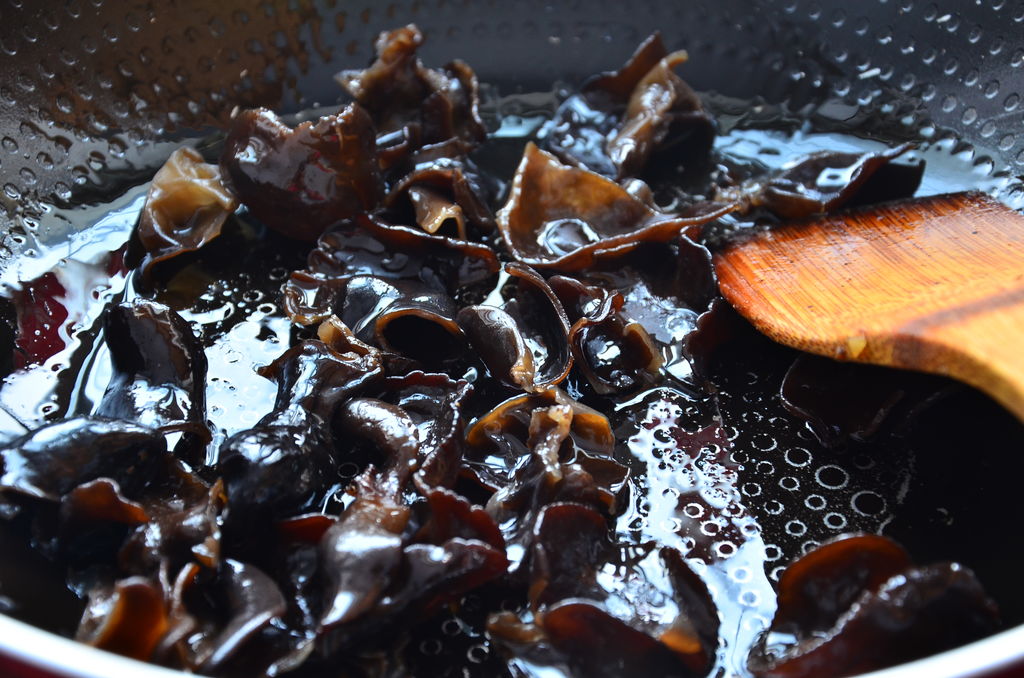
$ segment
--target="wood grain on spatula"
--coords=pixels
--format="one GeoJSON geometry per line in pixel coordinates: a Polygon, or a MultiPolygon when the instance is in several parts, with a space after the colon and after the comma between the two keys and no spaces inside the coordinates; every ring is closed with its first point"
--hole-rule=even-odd
{"type": "Polygon", "coordinates": [[[1024,216],[979,193],[959,193],[877,206],[785,224],[732,244],[715,255],[715,267],[724,297],[765,335],[792,347],[839,359],[914,369],[953,377],[985,391],[1024,421],[1024,216]]]}

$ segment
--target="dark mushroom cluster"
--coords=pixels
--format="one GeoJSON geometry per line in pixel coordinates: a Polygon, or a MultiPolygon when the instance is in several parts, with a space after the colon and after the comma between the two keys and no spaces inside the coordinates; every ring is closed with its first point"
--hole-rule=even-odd
{"type": "MultiPolygon", "coordinates": [[[[406,631],[476,591],[499,590],[514,605],[489,609],[485,632],[507,657],[577,676],[706,676],[715,664],[722,621],[708,587],[678,548],[617,534],[614,521],[628,503],[630,469],[608,415],[618,404],[668,380],[667,361],[689,363],[689,388],[702,389],[702,359],[714,347],[717,287],[702,229],[729,214],[794,217],[914,191],[921,167],[885,180],[890,160],[904,151],[800,157],[775,174],[719,183],[667,206],[657,204],[651,185],[710,166],[716,122],[676,71],[686,52],[667,53],[658,35],[647,40],[620,71],[594,76],[563,104],[524,153],[513,178],[486,176],[475,157],[489,137],[479,114],[477,77],[463,61],[430,69],[416,56],[423,35],[412,25],[381,34],[372,64],[336,77],[351,100],[336,112],[291,128],[270,110],[245,110],[235,116],[216,166],[189,149],[176,152],[155,177],[132,244],[140,298],[109,307],[103,333],[114,364],[108,388],[92,415],[53,422],[1,448],[0,516],[29,536],[35,549],[67,569],[69,585],[86,603],[76,637],[97,647],[185,670],[220,676],[400,675],[406,631]],[[278,386],[271,411],[248,428],[219,438],[204,399],[209,366],[200,342],[179,314],[154,299],[169,271],[218,238],[239,206],[266,228],[309,245],[305,268],[293,271],[281,290],[281,305],[293,324],[293,341],[261,374],[278,386]]],[[[780,581],[778,616],[748,665],[756,676],[822,676],[881,666],[969,640],[994,628],[995,611],[968,570],[953,564],[913,567],[903,550],[880,537],[857,537],[825,546],[793,564],[780,581]]],[[[802,384],[803,364],[788,376],[784,394],[793,409],[815,409],[802,384]]],[[[830,412],[810,413],[824,436],[832,435],[830,412]]],[[[888,408],[884,395],[865,407],[888,408]]]]}
{"type": "Polygon", "coordinates": [[[770,630],[751,654],[749,668],[756,676],[797,678],[824,675],[850,675],[925,656],[985,636],[998,628],[998,613],[971,572],[956,563],[938,563],[922,567],[914,566],[906,551],[890,539],[874,535],[848,535],[822,545],[791,564],[779,578],[777,611],[770,630]]]}

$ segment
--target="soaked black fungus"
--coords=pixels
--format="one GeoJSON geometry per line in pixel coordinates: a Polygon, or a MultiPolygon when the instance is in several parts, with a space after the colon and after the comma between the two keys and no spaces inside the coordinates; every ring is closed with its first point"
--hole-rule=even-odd
{"type": "MultiPolygon", "coordinates": [[[[463,61],[455,60],[441,69],[427,69],[417,57],[417,50],[423,41],[423,35],[415,25],[409,25],[380,35],[376,44],[377,58],[367,69],[342,71],[336,77],[339,84],[370,113],[379,135],[384,138],[381,146],[389,149],[388,155],[396,155],[396,149],[411,151],[424,146],[455,140],[466,151],[486,139],[486,132],[478,111],[478,87],[475,73],[463,61]]],[[[392,166],[396,162],[389,157],[388,164],[392,166]]]]}
{"type": "MultiPolygon", "coordinates": [[[[761,195],[753,198],[754,202],[761,202],[766,208],[782,217],[798,218],[838,208],[853,201],[861,189],[871,189],[870,181],[875,173],[911,148],[909,143],[882,152],[861,154],[820,152],[797,160],[769,179],[761,195]]],[[[875,200],[882,200],[907,196],[917,189],[923,167],[906,169],[906,177],[900,176],[901,181],[893,181],[893,176],[883,185],[875,187],[875,200]]]]}
{"type": "Polygon", "coordinates": [[[602,260],[615,259],[647,242],[669,242],[688,229],[696,229],[739,208],[739,202],[703,202],[684,208],[680,213],[665,213],[639,198],[614,181],[585,169],[562,164],[559,159],[529,143],[511,186],[509,200],[498,215],[498,224],[505,246],[514,258],[533,267],[563,271],[576,271],[589,267],[602,260]]]}
{"type": "Polygon", "coordinates": [[[923,374],[908,375],[881,368],[837,362],[812,355],[800,355],[787,372],[780,389],[781,402],[794,415],[806,420],[808,427],[823,444],[834,447],[840,446],[849,440],[866,440],[874,436],[884,427],[900,429],[927,405],[947,394],[951,389],[947,382],[936,377],[923,374]]]}
{"type": "Polygon", "coordinates": [[[17,495],[55,503],[83,484],[101,478],[109,478],[123,483],[131,477],[145,476],[153,470],[166,452],[166,443],[157,431],[135,423],[104,418],[91,417],[87,418],[71,418],[42,427],[10,442],[0,449],[0,457],[3,461],[0,489],[5,502],[17,495]]]}
{"type": "Polygon", "coordinates": [[[139,267],[144,281],[149,281],[154,266],[181,254],[197,250],[219,236],[227,218],[237,207],[238,201],[225,185],[218,166],[205,163],[194,149],[183,148],[174,152],[154,177],[148,193],[145,208],[140,216],[137,232],[138,243],[144,254],[139,267]]]}
{"type": "Polygon", "coordinates": [[[697,95],[675,72],[676,67],[687,62],[686,51],[668,53],[659,34],[655,33],[642,43],[624,66],[618,71],[596,75],[583,84],[580,93],[572,95],[560,106],[541,134],[544,147],[569,162],[613,178],[639,177],[646,178],[657,174],[659,166],[671,166],[677,175],[707,166],[715,134],[715,124],[697,95]]]}
{"type": "Polygon", "coordinates": [[[184,434],[174,447],[178,455],[191,463],[201,463],[211,436],[206,419],[205,386],[207,371],[207,359],[201,344],[186,321],[173,310],[155,302],[137,300],[133,303],[114,306],[108,310],[104,325],[105,337],[111,352],[113,375],[95,413],[102,416],[133,421],[165,433],[180,432],[184,434]]]}
{"type": "MultiPolygon", "coordinates": [[[[860,535],[821,545],[783,569],[763,527],[786,518],[745,475],[753,467],[810,464],[810,450],[741,439],[739,428],[757,429],[759,412],[734,413],[757,381],[714,383],[712,366],[725,345],[747,331],[719,298],[706,228],[721,232],[914,193],[923,167],[890,162],[907,149],[798,155],[772,169],[758,160],[742,167],[715,146],[716,118],[675,70],[688,58],[651,36],[619,71],[596,75],[552,109],[512,175],[491,168],[476,76],[461,60],[430,69],[416,56],[424,35],[410,25],[380,34],[370,66],[337,74],[352,104],[292,128],[268,110],[242,110],[233,119],[218,166],[186,148],[173,153],[145,196],[126,266],[119,248],[93,274],[111,289],[93,289],[94,305],[77,309],[74,281],[57,268],[23,285],[7,311],[18,320],[8,385],[80,346],[87,353],[73,399],[45,411],[0,447],[0,536],[57,573],[62,622],[82,642],[124,655],[211,676],[462,675],[456,661],[432,672],[424,658],[466,642],[464,668],[488,676],[827,676],[878,668],[970,641],[998,628],[996,609],[970,570],[951,561],[916,567],[905,550],[885,537],[860,535]],[[92,344],[75,344],[64,323],[81,323],[92,344]]],[[[934,399],[934,389],[882,371],[868,381],[826,360],[802,356],[769,390],[839,454],[934,399]]],[[[860,494],[851,505],[865,515],[879,513],[884,499],[860,494]]],[[[844,488],[843,468],[822,465],[818,483],[844,488]]],[[[779,480],[784,491],[797,492],[796,472],[779,480]]],[[[793,519],[784,530],[799,537],[806,526],[793,519]]]]}
{"type": "Polygon", "coordinates": [[[527,266],[514,262],[506,265],[504,270],[515,289],[500,307],[484,305],[466,307],[460,311],[457,319],[475,351],[487,367],[491,376],[510,388],[531,392],[542,390],[560,383],[566,378],[572,365],[568,319],[560,301],[542,276],[527,266]]]}
{"type": "Polygon", "coordinates": [[[235,119],[225,142],[221,165],[229,186],[239,201],[261,222],[289,237],[313,241],[333,222],[373,208],[379,203],[382,196],[372,123],[367,113],[356,105],[350,105],[337,114],[326,116],[315,122],[306,122],[293,129],[281,122],[274,113],[266,110],[245,110],[235,119]]]}
{"type": "Polygon", "coordinates": [[[999,620],[995,604],[988,598],[972,571],[952,562],[915,567],[904,550],[886,538],[872,535],[852,535],[822,545],[791,564],[779,580],[779,607],[772,625],[750,656],[750,670],[757,676],[790,677],[815,676],[826,670],[835,675],[852,675],[911,660],[981,638],[998,628],[999,620]]]}
{"type": "Polygon", "coordinates": [[[569,277],[553,276],[550,281],[552,288],[567,307],[573,309],[573,324],[569,332],[568,339],[575,362],[591,387],[597,394],[626,393],[653,384],[658,380],[663,358],[658,348],[642,324],[625,318],[621,312],[624,304],[624,298],[621,293],[609,291],[597,286],[588,286],[569,277]]]}
{"type": "Polygon", "coordinates": [[[338,484],[337,468],[341,461],[333,451],[331,422],[348,400],[364,391],[383,374],[374,355],[339,354],[318,340],[307,340],[291,348],[264,372],[278,381],[278,392],[274,409],[250,429],[236,433],[221,444],[213,472],[223,478],[228,499],[227,525],[244,534],[263,528],[268,520],[296,515],[319,507],[338,484]]]}

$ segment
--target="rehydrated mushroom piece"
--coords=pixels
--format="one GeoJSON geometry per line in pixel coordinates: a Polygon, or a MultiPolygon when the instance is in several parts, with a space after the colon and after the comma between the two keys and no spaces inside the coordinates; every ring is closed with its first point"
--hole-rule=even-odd
{"type": "Polygon", "coordinates": [[[607,519],[594,509],[575,503],[553,503],[543,508],[534,527],[530,547],[530,575],[529,602],[532,610],[540,611],[566,599],[583,598],[601,602],[608,594],[599,583],[598,576],[602,566],[614,557],[615,548],[610,539],[607,519]]]}
{"type": "Polygon", "coordinates": [[[529,267],[513,261],[504,267],[510,281],[514,281],[511,298],[503,304],[503,309],[515,319],[526,343],[532,352],[536,369],[531,390],[559,384],[566,377],[572,365],[572,358],[568,345],[569,321],[562,304],[545,279],[529,267]]]}
{"type": "Polygon", "coordinates": [[[66,421],[47,426],[17,441],[17,453],[4,449],[1,491],[31,497],[38,504],[51,504],[57,511],[32,513],[36,546],[73,572],[90,572],[83,581],[98,582],[91,586],[88,605],[78,628],[78,638],[93,645],[140,659],[149,659],[169,626],[161,587],[155,583],[184,564],[198,562],[214,568],[219,560],[219,528],[216,520],[223,505],[219,481],[209,486],[168,453],[161,433],[127,422],[93,418],[66,421]]]}
{"type": "Polygon", "coordinates": [[[686,229],[699,227],[737,209],[738,203],[698,203],[677,214],[666,214],[658,211],[635,197],[613,181],[584,169],[563,165],[554,156],[529,143],[514,178],[508,201],[498,215],[499,230],[511,254],[520,261],[534,267],[573,271],[593,265],[596,260],[624,254],[646,242],[668,242],[686,229]]]}
{"type": "Polygon", "coordinates": [[[381,398],[400,407],[414,423],[420,443],[421,463],[414,476],[414,481],[419,491],[429,497],[431,490],[454,486],[462,460],[464,423],[463,405],[473,387],[463,379],[453,379],[446,374],[411,371],[401,376],[391,376],[384,380],[381,398]]]}
{"type": "Polygon", "coordinates": [[[327,579],[322,617],[320,621],[321,631],[331,631],[326,642],[333,647],[348,642],[353,622],[371,613],[385,590],[392,582],[403,559],[406,529],[412,516],[411,509],[405,505],[403,494],[409,479],[419,461],[419,443],[416,426],[408,415],[396,406],[374,399],[355,399],[347,402],[342,413],[342,424],[349,432],[368,439],[385,455],[383,470],[370,465],[356,478],[347,490],[355,498],[337,522],[326,531],[320,543],[320,556],[327,579]]]}
{"type": "Polygon", "coordinates": [[[411,475],[419,466],[420,447],[419,432],[411,417],[400,407],[376,398],[358,397],[346,401],[339,412],[339,422],[343,431],[353,438],[363,439],[384,455],[388,463],[388,483],[399,488],[404,487],[411,475]]]}
{"type": "Polygon", "coordinates": [[[360,340],[427,365],[440,366],[463,359],[464,334],[454,319],[456,312],[455,303],[444,292],[415,281],[399,280],[387,280],[373,276],[357,275],[346,280],[336,313],[360,340]]]}
{"type": "Polygon", "coordinates": [[[350,399],[341,407],[335,422],[346,439],[355,446],[348,454],[351,459],[355,448],[361,448],[375,465],[386,460],[391,485],[406,487],[411,474],[415,472],[415,486],[424,496],[436,489],[452,486],[455,482],[462,458],[463,416],[460,409],[472,388],[467,381],[454,379],[444,374],[415,370],[401,376],[387,377],[379,386],[370,391],[374,397],[359,397],[350,399]]]}
{"type": "Polygon", "coordinates": [[[694,318],[707,309],[719,294],[710,251],[684,234],[668,245],[654,244],[646,245],[615,263],[592,268],[579,276],[583,281],[617,291],[624,296],[623,313],[631,319],[641,323],[658,342],[669,343],[678,341],[690,331],[694,318]],[[681,311],[690,321],[677,316],[672,311],[681,311]]]}
{"type": "Polygon", "coordinates": [[[514,282],[510,298],[499,308],[481,305],[464,308],[459,312],[457,320],[492,375],[508,386],[532,392],[539,391],[558,384],[564,380],[572,366],[572,355],[569,348],[569,322],[561,303],[544,278],[527,266],[514,262],[505,265],[505,271],[514,282]]]}
{"type": "Polygon", "coordinates": [[[491,516],[484,508],[473,504],[455,492],[444,488],[434,488],[425,493],[429,507],[429,516],[423,523],[416,535],[417,541],[435,544],[440,544],[453,538],[475,539],[486,543],[504,553],[505,543],[500,530],[491,516]]]}
{"type": "Polygon", "coordinates": [[[422,622],[445,605],[458,601],[467,593],[501,577],[506,573],[508,561],[504,552],[480,540],[454,537],[438,545],[426,543],[412,543],[403,549],[405,578],[386,591],[377,608],[377,622],[358,629],[357,638],[371,638],[383,628],[400,624],[422,622]]]}
{"type": "MultiPolygon", "coordinates": [[[[507,561],[503,552],[482,541],[455,537],[441,544],[413,543],[393,552],[395,560],[373,559],[365,563],[356,559],[349,561],[361,575],[362,581],[351,582],[359,588],[341,591],[343,599],[359,603],[358,609],[346,604],[345,610],[357,610],[343,624],[325,629],[318,641],[321,652],[328,656],[336,656],[344,650],[346,656],[358,655],[360,646],[372,642],[379,645],[382,638],[393,638],[387,632],[398,625],[414,624],[423,621],[445,604],[456,601],[468,592],[496,579],[505,573],[507,561]],[[368,590],[373,593],[368,596],[363,593],[368,590]]],[[[355,539],[365,556],[370,548],[384,546],[380,535],[368,535],[362,539],[355,539]]]]}
{"type": "MultiPolygon", "coordinates": [[[[335,277],[319,274],[312,274],[304,270],[292,272],[282,290],[282,305],[285,312],[292,321],[301,326],[322,325],[337,317],[336,310],[341,296],[348,281],[347,276],[335,277]]],[[[339,324],[346,325],[338,319],[339,324]]],[[[363,344],[362,340],[355,339],[363,344]]]]}
{"type": "MultiPolygon", "coordinates": [[[[285,630],[285,641],[300,652],[311,652],[323,609],[322,588],[325,574],[321,568],[319,545],[327,531],[340,520],[336,515],[312,512],[279,521],[274,526],[272,540],[260,555],[259,561],[265,572],[273,578],[284,595],[287,603],[287,610],[283,616],[281,624],[275,624],[275,630],[285,630]]],[[[269,642],[280,643],[281,638],[268,638],[269,642]]],[[[281,658],[287,662],[287,652],[281,658]]]]}
{"type": "Polygon", "coordinates": [[[581,92],[568,98],[542,133],[543,145],[566,161],[575,163],[606,176],[617,178],[644,176],[649,166],[663,164],[690,168],[705,165],[716,133],[714,123],[694,91],[674,72],[674,68],[687,60],[686,51],[667,52],[658,32],[646,39],[619,71],[596,75],[583,84],[581,92]]]}
{"type": "Polygon", "coordinates": [[[3,463],[0,478],[0,495],[17,495],[55,503],[81,485],[102,478],[115,480],[122,486],[145,483],[149,475],[158,471],[161,460],[168,455],[165,441],[160,433],[144,426],[128,422],[95,417],[76,417],[45,425],[0,447],[0,457],[3,463]]]}
{"type": "Polygon", "coordinates": [[[340,320],[337,316],[332,314],[317,326],[317,338],[337,353],[353,353],[359,356],[380,355],[379,349],[363,342],[355,336],[351,329],[340,320]]]}
{"type": "Polygon", "coordinates": [[[144,577],[131,577],[116,582],[112,587],[97,586],[89,594],[89,601],[76,634],[76,639],[98,648],[143,661],[149,660],[170,626],[164,599],[160,587],[144,577]]]}
{"type": "Polygon", "coordinates": [[[656,31],[639,44],[627,61],[619,70],[597,74],[585,81],[580,88],[582,92],[598,97],[606,97],[621,104],[627,102],[646,75],[668,55],[660,32],[656,31]]]}
{"type": "Polygon", "coordinates": [[[508,475],[508,483],[493,494],[487,504],[488,510],[502,526],[508,541],[529,542],[529,532],[544,506],[557,502],[574,502],[599,509],[612,516],[621,509],[619,499],[629,476],[628,469],[608,457],[588,454],[575,446],[570,436],[573,414],[571,406],[564,404],[532,410],[527,445],[530,451],[527,462],[518,464],[508,475]]]}
{"type": "Polygon", "coordinates": [[[411,168],[392,187],[384,201],[385,208],[403,215],[402,208],[412,207],[412,220],[425,231],[432,234],[440,231],[459,240],[476,239],[472,236],[491,234],[496,228],[494,217],[488,204],[492,189],[471,160],[462,153],[461,145],[452,140],[421,149],[409,158],[408,164],[411,168]]]}
{"type": "Polygon", "coordinates": [[[876,535],[847,535],[811,551],[788,566],[779,578],[778,595],[779,606],[773,621],[773,629],[785,633],[818,633],[828,631],[865,590],[877,589],[890,578],[911,567],[913,563],[905,549],[888,538],[876,535]]]}
{"type": "Polygon", "coordinates": [[[707,310],[697,316],[692,330],[685,335],[683,347],[685,354],[690,361],[694,372],[700,379],[707,379],[720,349],[742,337],[749,336],[748,332],[753,330],[723,298],[718,297],[709,304],[707,310]]]}
{"type": "Polygon", "coordinates": [[[60,510],[62,526],[71,525],[75,529],[81,529],[82,524],[101,522],[109,522],[136,525],[149,521],[150,517],[144,506],[124,496],[118,482],[108,478],[99,478],[79,485],[62,498],[60,510]]]}
{"type": "Polygon", "coordinates": [[[593,509],[573,503],[555,503],[544,508],[534,527],[530,549],[530,605],[535,621],[526,625],[507,613],[492,616],[488,626],[490,633],[513,653],[539,663],[565,666],[572,675],[620,676],[637,670],[650,675],[704,676],[710,668],[718,642],[718,615],[707,588],[673,548],[657,548],[652,544],[613,544],[604,518],[593,509]],[[530,644],[521,643],[522,635],[535,636],[530,644]]]}
{"type": "MultiPolygon", "coordinates": [[[[415,427],[409,417],[391,419],[372,436],[390,453],[383,471],[369,466],[348,489],[355,497],[337,523],[328,529],[319,544],[322,569],[327,575],[324,610],[321,618],[319,643],[322,653],[332,655],[343,649],[348,649],[401,620],[405,623],[423,618],[443,603],[503,574],[508,564],[503,551],[482,540],[446,534],[447,530],[420,531],[420,537],[445,539],[439,544],[413,542],[408,528],[414,514],[403,498],[419,445],[407,444],[415,427]],[[397,445],[386,433],[397,427],[406,432],[397,445]]],[[[359,410],[370,406],[377,415],[399,409],[392,405],[385,407],[369,404],[353,406],[359,410]]],[[[433,501],[429,505],[434,511],[455,508],[449,503],[433,501]]],[[[497,527],[483,527],[481,536],[492,537],[497,527]]],[[[364,418],[362,423],[374,428],[374,421],[385,421],[379,417],[364,418]]]]}
{"type": "MultiPolygon", "coordinates": [[[[691,671],[679,656],[663,643],[647,634],[640,632],[596,606],[586,603],[568,601],[548,611],[544,617],[545,636],[553,647],[565,654],[565,664],[573,676],[596,676],[611,678],[636,672],[640,675],[661,675],[694,678],[705,675],[706,671],[691,671]]],[[[490,629],[493,634],[497,629],[492,625],[490,629]]]]}
{"type": "Polygon", "coordinates": [[[414,210],[416,223],[425,231],[432,234],[436,233],[448,224],[453,223],[456,237],[463,240],[467,239],[466,228],[462,207],[436,189],[428,186],[417,184],[413,184],[406,187],[406,194],[414,210]]]}
{"type": "Polygon", "coordinates": [[[197,250],[207,243],[219,236],[226,219],[237,209],[238,201],[223,181],[220,168],[216,165],[204,163],[199,153],[191,148],[182,148],[175,150],[154,177],[146,198],[135,233],[144,254],[140,268],[144,280],[149,280],[155,265],[183,253],[197,250]]]}
{"type": "Polygon", "coordinates": [[[424,67],[416,53],[423,40],[422,33],[414,24],[394,30],[382,32],[376,42],[377,58],[367,69],[342,71],[335,76],[340,85],[372,115],[374,124],[383,137],[382,146],[397,146],[411,149],[456,138],[468,151],[487,136],[478,111],[478,87],[475,73],[463,62],[457,59],[438,70],[424,67]]]}
{"type": "Polygon", "coordinates": [[[617,169],[619,178],[639,175],[655,154],[670,156],[676,165],[680,162],[693,163],[692,156],[704,160],[711,149],[715,133],[714,125],[694,91],[674,73],[674,68],[688,60],[686,51],[678,51],[664,56],[644,76],[632,90],[620,128],[607,140],[607,153],[617,169]]]}
{"type": "Polygon", "coordinates": [[[406,226],[389,222],[378,216],[363,215],[324,234],[315,249],[309,254],[307,269],[312,273],[333,277],[358,274],[375,275],[388,278],[418,280],[435,284],[453,294],[457,291],[492,281],[500,268],[495,252],[485,245],[430,233],[406,226]]]}
{"type": "Polygon", "coordinates": [[[459,240],[388,222],[375,215],[361,215],[338,225],[322,235],[316,248],[309,253],[306,270],[293,272],[284,289],[284,310],[296,322],[303,325],[320,323],[337,313],[350,279],[356,276],[372,276],[385,280],[406,281],[415,286],[427,285],[436,290],[445,290],[449,296],[485,286],[495,279],[500,267],[496,253],[486,245],[459,240]]]}
{"type": "Polygon", "coordinates": [[[176,460],[166,459],[159,473],[154,474],[144,487],[131,494],[145,512],[147,520],[133,529],[123,541],[117,555],[117,561],[121,572],[151,577],[174,571],[194,562],[211,569],[220,564],[221,548],[220,518],[226,502],[223,482],[219,479],[209,484],[176,460]]]}
{"type": "Polygon", "coordinates": [[[252,564],[227,559],[216,568],[204,569],[194,565],[181,568],[173,582],[173,587],[166,595],[170,627],[158,647],[154,658],[166,664],[202,673],[252,671],[263,673],[271,673],[270,665],[295,648],[282,643],[268,644],[265,633],[271,623],[280,624],[287,607],[284,595],[270,576],[252,564]]]}
{"type": "Polygon", "coordinates": [[[684,235],[669,244],[646,244],[617,261],[595,267],[579,274],[579,279],[587,284],[618,292],[623,296],[624,303],[620,312],[627,320],[639,323],[664,351],[670,351],[687,337],[694,329],[698,316],[706,310],[717,296],[717,286],[710,251],[684,235]]]}
{"type": "Polygon", "coordinates": [[[414,513],[402,500],[410,470],[404,446],[389,446],[394,453],[380,472],[370,466],[348,489],[355,497],[336,525],[329,528],[320,543],[322,569],[328,575],[318,644],[327,656],[354,647],[395,624],[423,619],[442,604],[504,574],[507,562],[497,528],[487,515],[439,489],[431,492],[425,524],[414,536],[408,529],[414,513]]]}
{"type": "Polygon", "coordinates": [[[533,354],[526,342],[515,319],[501,308],[483,305],[461,308],[456,319],[474,350],[487,367],[489,374],[507,386],[530,391],[534,389],[536,371],[533,354]]]}
{"type": "Polygon", "coordinates": [[[468,451],[465,466],[479,484],[493,492],[487,503],[487,509],[502,528],[506,541],[518,545],[516,561],[521,557],[523,546],[529,543],[532,527],[545,506],[555,502],[574,502],[598,509],[607,515],[615,515],[621,508],[619,500],[628,480],[629,470],[610,457],[614,441],[608,421],[603,415],[572,400],[556,388],[538,393],[509,399],[475,422],[467,432],[468,451]]]}
{"type": "Polygon", "coordinates": [[[17,441],[17,454],[4,449],[2,490],[35,498],[36,502],[59,504],[57,513],[33,513],[36,545],[73,572],[94,571],[83,580],[92,583],[88,604],[78,629],[78,638],[93,645],[140,659],[150,659],[169,626],[162,587],[155,582],[184,564],[198,562],[214,568],[219,560],[218,514],[223,505],[220,483],[206,484],[166,451],[166,445],[160,432],[126,422],[86,417],[47,426],[17,441]]]}
{"type": "Polygon", "coordinates": [[[134,421],[164,433],[180,432],[185,433],[175,447],[177,455],[193,465],[202,464],[205,458],[205,447],[212,437],[207,424],[205,399],[207,360],[202,346],[189,325],[178,313],[160,304],[143,299],[108,308],[104,324],[105,337],[111,350],[113,375],[96,412],[100,416],[134,421]]]}
{"type": "MultiPolygon", "coordinates": [[[[605,295],[621,294],[622,304],[611,316],[620,318],[625,327],[634,326],[630,342],[614,342],[617,347],[631,346],[628,370],[621,370],[621,360],[609,365],[612,371],[604,373],[610,381],[601,388],[616,389],[613,385],[617,380],[627,390],[659,378],[662,367],[674,376],[689,379],[686,367],[692,372],[700,372],[700,356],[694,356],[687,346],[687,341],[697,327],[698,320],[718,297],[717,286],[709,250],[684,235],[669,243],[647,243],[614,261],[603,263],[576,274],[576,281],[605,295]],[[660,357],[652,353],[655,348],[660,357]]],[[[559,276],[554,276],[551,283],[566,292],[565,303],[569,309],[574,303],[559,276]]],[[[593,346],[599,359],[602,347],[617,350],[604,340],[600,340],[593,346]]],[[[592,314],[601,308],[592,301],[589,308],[574,310],[592,314]]],[[[577,359],[582,368],[592,362],[598,366],[601,360],[577,359]]],[[[620,333],[616,330],[608,338],[613,338],[620,333]]],[[[594,379],[604,379],[595,372],[594,379]]]]}
{"type": "Polygon", "coordinates": [[[851,439],[863,441],[875,436],[883,427],[897,427],[949,392],[952,386],[939,377],[880,367],[836,361],[803,353],[796,358],[784,377],[780,390],[781,401],[788,411],[806,421],[810,430],[822,444],[831,447],[841,446],[851,439]]]}
{"type": "Polygon", "coordinates": [[[373,125],[367,113],[357,105],[349,105],[338,113],[302,123],[293,129],[281,122],[275,114],[265,109],[249,109],[238,114],[227,137],[220,162],[234,192],[252,215],[274,230],[296,239],[314,241],[332,223],[372,209],[380,203],[383,186],[377,161],[373,125]]]}
{"type": "Polygon", "coordinates": [[[567,308],[572,309],[573,324],[569,332],[569,342],[576,364],[596,393],[605,394],[631,391],[656,381],[664,359],[651,337],[640,323],[625,319],[621,313],[625,298],[619,293],[585,285],[576,280],[562,276],[553,276],[549,281],[552,289],[567,308]]]}
{"type": "Polygon", "coordinates": [[[396,488],[381,477],[377,470],[371,467],[354,480],[348,491],[356,496],[338,522],[327,530],[320,543],[320,553],[327,579],[324,595],[324,610],[319,624],[326,629],[349,624],[370,611],[392,579],[401,562],[404,532],[411,516],[410,509],[401,502],[401,487],[396,488]]]}
{"type": "Polygon", "coordinates": [[[383,374],[390,376],[406,375],[417,371],[420,366],[416,361],[397,354],[391,353],[366,343],[356,337],[352,330],[333,313],[317,327],[317,337],[330,348],[338,353],[353,353],[361,357],[370,356],[381,364],[383,374]]]}
{"type": "Polygon", "coordinates": [[[989,634],[998,627],[998,612],[971,571],[955,563],[940,563],[923,567],[912,566],[904,550],[883,536],[847,535],[818,547],[789,566],[779,581],[779,607],[771,627],[752,651],[747,665],[754,675],[791,678],[817,676],[825,672],[834,675],[848,675],[875,670],[961,645],[989,634]]]}
{"type": "Polygon", "coordinates": [[[296,515],[321,504],[327,493],[338,485],[337,464],[328,425],[340,405],[381,378],[381,368],[374,355],[338,354],[320,341],[306,340],[286,352],[263,372],[278,381],[278,392],[274,410],[259,421],[254,427],[231,436],[221,446],[216,470],[224,480],[229,504],[225,525],[243,534],[257,528],[268,521],[296,515]]]}
{"type": "Polygon", "coordinates": [[[295,515],[319,505],[325,496],[337,483],[337,463],[330,454],[330,442],[319,421],[317,427],[302,425],[284,425],[267,422],[231,436],[221,445],[217,469],[224,479],[229,502],[225,526],[245,531],[257,529],[260,524],[276,518],[295,515]]]}
{"type": "Polygon", "coordinates": [[[220,599],[224,602],[213,611],[216,615],[215,619],[222,618],[225,608],[229,614],[227,623],[215,625],[216,633],[208,633],[206,640],[196,651],[196,669],[204,672],[213,671],[226,664],[248,644],[256,640],[260,629],[284,614],[286,607],[285,599],[274,581],[259,569],[251,565],[232,560],[226,560],[218,574],[217,589],[213,594],[206,593],[207,598],[220,599]]]}
{"type": "Polygon", "coordinates": [[[562,445],[568,440],[572,418],[572,409],[567,405],[556,405],[551,407],[534,409],[530,414],[529,435],[525,442],[529,450],[529,456],[525,464],[517,464],[508,475],[508,483],[496,491],[487,502],[488,510],[505,529],[509,541],[521,541],[544,505],[557,500],[578,501],[583,504],[598,503],[596,488],[583,477],[579,483],[575,482],[576,468],[562,468],[562,445]]]}
{"type": "Polygon", "coordinates": [[[578,447],[594,455],[609,455],[614,447],[615,439],[607,418],[601,413],[574,400],[557,388],[549,388],[537,393],[515,396],[504,401],[472,423],[466,433],[466,442],[480,454],[495,453],[519,457],[527,451],[526,442],[533,409],[561,405],[569,406],[571,413],[569,435],[578,447]]]}
{"type": "Polygon", "coordinates": [[[29,434],[0,451],[4,472],[0,479],[0,500],[16,508],[25,504],[25,498],[55,507],[55,514],[35,512],[35,516],[52,515],[36,525],[38,545],[73,567],[87,567],[97,560],[117,565],[122,573],[154,577],[163,565],[175,566],[194,560],[213,565],[218,560],[220,535],[217,519],[223,505],[221,483],[207,484],[168,452],[161,432],[124,421],[93,418],[78,418],[51,424],[29,434]]]}
{"type": "Polygon", "coordinates": [[[871,203],[911,196],[916,190],[923,174],[923,164],[890,166],[892,160],[912,149],[913,144],[903,144],[896,147],[868,153],[836,152],[817,152],[791,161],[780,171],[761,183],[740,187],[740,195],[752,206],[761,206],[784,218],[795,219],[834,210],[846,205],[871,203]]]}
{"type": "Polygon", "coordinates": [[[269,416],[279,421],[302,420],[306,414],[313,414],[325,421],[331,421],[341,403],[377,383],[381,376],[380,366],[374,354],[343,353],[336,351],[319,340],[306,340],[290,348],[270,364],[258,369],[261,375],[278,382],[278,390],[273,411],[269,416]]]}

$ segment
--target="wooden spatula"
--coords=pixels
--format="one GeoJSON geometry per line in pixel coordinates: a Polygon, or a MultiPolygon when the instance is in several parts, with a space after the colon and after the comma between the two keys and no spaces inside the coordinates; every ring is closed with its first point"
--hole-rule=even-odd
{"type": "Polygon", "coordinates": [[[783,344],[833,358],[920,370],[949,376],[982,389],[1024,421],[1024,216],[979,193],[961,193],[907,201],[790,223],[735,243],[715,255],[715,265],[724,297],[762,332],[783,344]]]}

